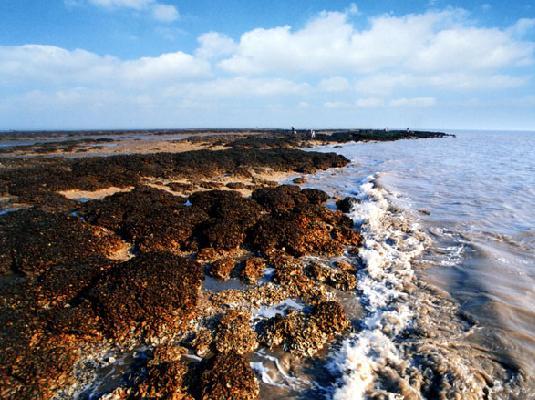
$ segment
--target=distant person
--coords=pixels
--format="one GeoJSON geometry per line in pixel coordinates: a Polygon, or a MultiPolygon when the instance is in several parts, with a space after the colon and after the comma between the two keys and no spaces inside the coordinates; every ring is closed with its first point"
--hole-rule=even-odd
{"type": "Polygon", "coordinates": [[[310,129],[309,133],[309,137],[310,139],[314,139],[316,137],[316,133],[315,130],[311,129],[310,129]]]}
{"type": "Polygon", "coordinates": [[[292,126],[291,129],[292,135],[295,136],[296,135],[296,131],[295,127],[292,126]]]}

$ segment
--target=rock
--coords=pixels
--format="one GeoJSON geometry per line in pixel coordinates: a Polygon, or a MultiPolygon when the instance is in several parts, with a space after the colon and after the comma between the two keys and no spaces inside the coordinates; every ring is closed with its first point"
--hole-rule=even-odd
{"type": "Polygon", "coordinates": [[[193,400],[193,397],[189,394],[184,386],[185,376],[187,372],[187,368],[185,364],[181,362],[164,362],[159,364],[149,366],[147,379],[139,385],[130,398],[135,399],[156,399],[187,400],[193,400]]]}
{"type": "Polygon", "coordinates": [[[153,358],[150,362],[151,365],[155,365],[168,362],[172,363],[181,361],[182,355],[188,353],[186,349],[180,346],[176,346],[168,344],[164,344],[156,347],[153,352],[153,358]]]}
{"type": "Polygon", "coordinates": [[[244,189],[249,188],[247,187],[249,186],[242,182],[230,182],[225,185],[227,188],[235,190],[244,189]]]}
{"type": "Polygon", "coordinates": [[[325,283],[339,290],[347,291],[356,289],[357,283],[357,279],[354,272],[345,270],[335,269],[317,262],[312,262],[307,268],[307,274],[314,280],[325,283]]]}
{"type": "Polygon", "coordinates": [[[251,234],[251,241],[254,248],[265,253],[275,249],[283,249],[290,254],[295,256],[310,255],[317,255],[334,256],[342,254],[346,246],[358,244],[361,238],[352,228],[352,220],[344,219],[343,215],[339,215],[320,206],[305,206],[294,210],[291,210],[279,215],[272,215],[262,218],[251,234]]]}
{"type": "Polygon", "coordinates": [[[211,264],[210,273],[214,278],[225,281],[229,279],[235,267],[235,260],[232,258],[226,258],[220,259],[215,261],[211,264]]]}
{"type": "Polygon", "coordinates": [[[297,177],[292,180],[296,185],[300,185],[306,183],[306,178],[304,177],[297,177]]]}
{"type": "Polygon", "coordinates": [[[197,313],[196,307],[200,292],[203,275],[202,269],[192,261],[166,253],[147,253],[123,263],[97,281],[88,294],[88,298],[98,310],[106,333],[117,340],[122,341],[133,336],[143,335],[149,338],[161,336],[171,333],[177,334],[183,331],[197,313]]]}
{"type": "Polygon", "coordinates": [[[83,290],[87,288],[100,276],[113,267],[116,263],[101,257],[89,257],[84,260],[76,260],[53,266],[49,268],[39,276],[36,282],[36,291],[38,304],[42,307],[56,306],[76,299],[83,290]]]}
{"type": "Polygon", "coordinates": [[[248,400],[257,399],[259,396],[259,387],[254,372],[244,357],[236,353],[222,353],[215,356],[209,369],[204,372],[201,379],[202,395],[203,400],[221,399],[248,400]]]}
{"type": "Polygon", "coordinates": [[[354,197],[346,197],[346,198],[338,200],[336,203],[337,209],[345,213],[348,213],[352,211],[355,206],[359,203],[360,203],[360,200],[354,197]]]}
{"type": "Polygon", "coordinates": [[[203,181],[200,183],[200,187],[206,189],[218,189],[222,187],[223,185],[223,183],[215,181],[203,181]]]}
{"type": "Polygon", "coordinates": [[[205,223],[202,232],[202,245],[208,247],[231,249],[239,247],[245,239],[247,230],[255,224],[261,216],[263,209],[253,200],[243,198],[239,192],[226,190],[212,190],[214,191],[196,192],[190,198],[193,206],[198,207],[210,215],[210,220],[205,223]]]}
{"type": "Polygon", "coordinates": [[[284,316],[278,315],[270,319],[263,324],[261,332],[259,336],[259,341],[266,344],[272,349],[278,346],[282,346],[284,350],[304,356],[309,357],[314,356],[317,352],[323,348],[326,343],[349,328],[350,324],[345,315],[343,308],[339,303],[332,301],[326,301],[318,304],[310,314],[294,310],[290,311],[284,316]]]}
{"type": "Polygon", "coordinates": [[[194,191],[196,187],[193,183],[172,182],[170,182],[165,186],[169,187],[172,191],[180,193],[186,193],[194,191]]]}
{"type": "Polygon", "coordinates": [[[79,360],[84,343],[84,335],[78,336],[73,332],[77,327],[71,327],[72,331],[64,333],[49,327],[54,324],[54,316],[56,310],[41,310],[36,307],[33,289],[27,282],[15,281],[4,281],[0,293],[0,355],[0,374],[1,378],[0,397],[7,399],[28,399],[39,398],[48,399],[53,397],[57,390],[75,382],[73,367],[79,360]]]}
{"type": "Polygon", "coordinates": [[[307,197],[308,203],[316,205],[322,205],[327,201],[328,197],[328,196],[324,191],[316,189],[304,189],[300,192],[302,193],[307,197]]]}
{"type": "Polygon", "coordinates": [[[250,258],[245,261],[244,266],[242,272],[242,277],[245,282],[253,284],[257,282],[261,278],[263,277],[266,264],[263,258],[254,257],[256,258],[250,258]]]}
{"type": "Polygon", "coordinates": [[[215,342],[215,347],[218,352],[223,353],[233,352],[239,354],[245,354],[254,351],[258,345],[256,338],[256,335],[250,324],[251,316],[247,313],[234,310],[230,310],[224,315],[219,324],[216,331],[215,342]]]}
{"type": "Polygon", "coordinates": [[[61,158],[41,160],[37,159],[10,162],[14,167],[3,169],[0,181],[0,191],[19,197],[21,202],[65,210],[72,207],[73,202],[54,192],[69,189],[95,190],[113,186],[122,188],[142,183],[148,176],[159,180],[181,178],[198,180],[203,177],[212,177],[224,174],[240,174],[252,168],[269,168],[275,171],[292,171],[307,173],[317,170],[345,166],[350,160],[334,153],[322,153],[292,149],[258,149],[231,148],[224,150],[200,150],[175,153],[133,154],[104,157],[92,157],[71,159],[61,158]]]}
{"type": "Polygon", "coordinates": [[[203,357],[210,353],[211,348],[213,340],[213,334],[211,330],[205,328],[201,328],[200,330],[196,332],[195,337],[193,340],[192,345],[196,353],[199,357],[203,357]]]}
{"type": "Polygon", "coordinates": [[[345,260],[337,260],[335,263],[336,267],[340,269],[341,270],[351,272],[356,272],[356,267],[347,261],[345,260]]]}
{"type": "Polygon", "coordinates": [[[115,249],[123,243],[117,235],[92,226],[76,218],[59,214],[54,214],[34,209],[26,209],[9,213],[0,219],[0,274],[10,271],[19,273],[34,279],[55,265],[84,263],[86,259],[96,257],[104,258],[113,254],[115,249]]]}
{"type": "Polygon", "coordinates": [[[308,199],[298,186],[290,185],[282,185],[272,189],[256,189],[252,194],[252,198],[264,207],[272,212],[291,210],[300,205],[304,205],[308,203],[308,199]]]}
{"type": "Polygon", "coordinates": [[[80,213],[91,223],[119,232],[136,245],[141,252],[164,251],[176,251],[194,249],[197,245],[193,234],[197,227],[208,220],[209,216],[201,208],[184,206],[185,199],[173,195],[165,191],[151,188],[141,187],[128,192],[117,193],[102,200],[91,201],[85,204],[80,213]]]}

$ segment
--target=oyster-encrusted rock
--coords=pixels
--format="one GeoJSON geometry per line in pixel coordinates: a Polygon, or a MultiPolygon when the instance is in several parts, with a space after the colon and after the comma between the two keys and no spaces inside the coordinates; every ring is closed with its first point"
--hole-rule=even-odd
{"type": "Polygon", "coordinates": [[[243,354],[254,351],[258,345],[256,335],[250,324],[251,316],[249,313],[242,312],[234,310],[229,310],[222,318],[216,330],[215,343],[215,347],[218,352],[224,353],[233,352],[239,354],[243,354]]]}
{"type": "Polygon", "coordinates": [[[211,264],[210,273],[214,278],[221,280],[228,280],[231,276],[237,262],[232,258],[226,258],[220,259],[215,261],[211,264]]]}
{"type": "Polygon", "coordinates": [[[347,198],[337,200],[336,203],[337,209],[345,213],[347,213],[351,212],[356,205],[360,202],[358,198],[352,197],[345,197],[347,198]]]}
{"type": "Polygon", "coordinates": [[[355,273],[350,271],[332,268],[319,262],[312,262],[307,267],[307,275],[319,282],[323,282],[337,289],[346,291],[355,289],[357,285],[357,279],[355,273]]]}
{"type": "Polygon", "coordinates": [[[264,259],[257,257],[253,257],[245,260],[242,272],[241,273],[243,280],[248,283],[256,283],[264,275],[264,271],[266,267],[266,263],[264,259]]]}
{"type": "Polygon", "coordinates": [[[332,301],[318,303],[310,314],[300,311],[293,310],[288,312],[286,316],[278,315],[270,319],[263,324],[262,331],[259,337],[259,341],[266,344],[272,349],[278,346],[282,346],[284,350],[304,356],[312,356],[325,346],[326,343],[334,338],[334,336],[343,332],[349,328],[350,324],[345,315],[343,308],[338,302],[332,301]]]}
{"type": "Polygon", "coordinates": [[[205,328],[200,328],[195,334],[195,336],[192,342],[192,346],[196,354],[200,357],[204,357],[210,353],[213,340],[213,331],[205,328]]]}
{"type": "Polygon", "coordinates": [[[259,395],[259,386],[254,372],[245,358],[240,354],[232,353],[220,353],[213,358],[210,368],[204,372],[201,379],[202,395],[202,400],[221,400],[225,399],[242,400],[250,400],[257,399],[259,395]]]}
{"type": "Polygon", "coordinates": [[[187,259],[175,256],[169,253],[147,253],[126,262],[117,267],[97,281],[88,294],[90,300],[98,310],[107,334],[120,341],[141,334],[151,338],[173,333],[180,333],[197,313],[197,303],[200,293],[203,276],[202,269],[195,263],[187,259]]]}
{"type": "Polygon", "coordinates": [[[172,361],[148,366],[148,375],[145,381],[141,383],[131,395],[129,399],[159,399],[182,400],[193,400],[193,398],[187,391],[184,384],[187,368],[185,364],[179,361],[172,361]]]}

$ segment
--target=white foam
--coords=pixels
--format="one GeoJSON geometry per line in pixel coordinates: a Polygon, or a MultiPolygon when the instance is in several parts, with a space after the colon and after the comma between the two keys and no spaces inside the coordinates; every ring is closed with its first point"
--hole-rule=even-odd
{"type": "Polygon", "coordinates": [[[287,299],[279,303],[269,306],[262,306],[255,311],[252,318],[254,322],[255,321],[272,318],[278,315],[285,315],[288,310],[292,309],[300,311],[303,310],[304,306],[303,304],[292,299],[287,299]]]}
{"type": "MultiPolygon", "coordinates": [[[[364,399],[369,391],[378,388],[377,372],[387,365],[399,365],[402,361],[394,338],[411,326],[414,316],[408,298],[407,286],[414,277],[414,273],[411,267],[411,260],[425,249],[418,236],[410,234],[419,227],[415,224],[408,226],[399,226],[385,222],[393,216],[385,190],[376,186],[374,176],[370,176],[361,184],[358,197],[360,201],[349,214],[360,228],[363,239],[363,247],[358,253],[364,268],[358,271],[358,290],[363,300],[363,305],[367,313],[362,322],[362,331],[352,335],[343,343],[342,349],[332,356],[328,366],[331,371],[340,377],[332,393],[332,399],[364,399]]],[[[396,219],[402,222],[403,214],[395,214],[396,219]]],[[[395,399],[397,394],[389,393],[389,398],[395,399]]]]}

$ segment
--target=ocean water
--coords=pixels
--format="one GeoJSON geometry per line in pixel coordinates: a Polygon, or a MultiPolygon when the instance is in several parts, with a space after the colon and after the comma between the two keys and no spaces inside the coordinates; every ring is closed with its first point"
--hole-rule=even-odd
{"type": "Polygon", "coordinates": [[[327,366],[335,378],[335,384],[322,389],[325,396],[338,399],[381,398],[462,398],[535,399],[535,132],[493,132],[455,131],[456,138],[410,140],[376,143],[358,143],[324,147],[319,151],[337,151],[353,161],[347,169],[323,172],[308,177],[307,186],[321,188],[338,197],[350,195],[358,198],[359,202],[350,215],[361,227],[365,241],[364,248],[356,262],[360,263],[358,295],[366,311],[359,330],[332,351],[327,366]]]}

